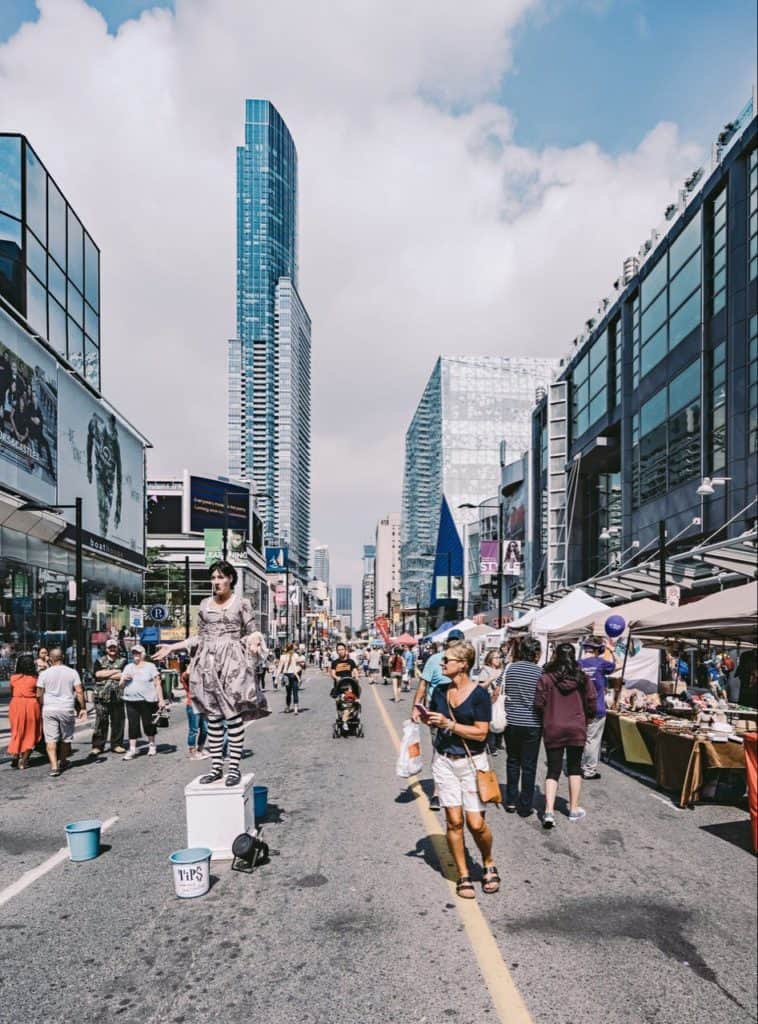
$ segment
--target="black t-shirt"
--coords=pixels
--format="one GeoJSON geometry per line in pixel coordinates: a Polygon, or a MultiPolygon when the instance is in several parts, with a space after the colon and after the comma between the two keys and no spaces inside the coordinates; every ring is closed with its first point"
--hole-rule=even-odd
{"type": "MultiPolygon", "coordinates": [[[[471,726],[478,722],[490,722],[492,717],[492,702],[488,690],[476,684],[470,695],[451,713],[447,698],[451,686],[442,684],[435,687],[430,701],[429,710],[441,714],[447,718],[454,718],[457,723],[464,726],[471,726]]],[[[440,729],[436,733],[435,748],[440,754],[466,755],[466,750],[460,737],[449,734],[440,729]]],[[[486,746],[486,740],[478,741],[467,739],[468,752],[473,755],[483,752],[486,746]]]]}
{"type": "Polygon", "coordinates": [[[350,677],[357,667],[353,659],[348,657],[342,658],[337,657],[331,662],[331,670],[339,677],[350,677]]]}

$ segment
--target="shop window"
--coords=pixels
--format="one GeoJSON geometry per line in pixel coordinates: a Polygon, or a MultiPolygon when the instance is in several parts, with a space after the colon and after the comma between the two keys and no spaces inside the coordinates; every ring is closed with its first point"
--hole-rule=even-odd
{"type": "Polygon", "coordinates": [[[727,399],[726,390],[726,343],[722,342],[713,351],[711,357],[711,369],[710,392],[711,403],[710,458],[710,468],[713,475],[726,469],[726,403],[727,399]]]}

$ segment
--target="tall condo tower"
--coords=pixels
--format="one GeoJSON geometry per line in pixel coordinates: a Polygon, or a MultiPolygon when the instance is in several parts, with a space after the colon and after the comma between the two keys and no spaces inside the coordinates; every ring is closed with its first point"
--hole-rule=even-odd
{"type": "Polygon", "coordinates": [[[237,148],[237,338],[229,341],[228,360],[229,475],[234,479],[253,480],[259,493],[267,543],[288,545],[291,572],[305,580],[310,548],[311,370],[311,321],[298,293],[297,240],[297,152],[291,134],[276,108],[268,100],[246,100],[244,145],[237,148]]]}

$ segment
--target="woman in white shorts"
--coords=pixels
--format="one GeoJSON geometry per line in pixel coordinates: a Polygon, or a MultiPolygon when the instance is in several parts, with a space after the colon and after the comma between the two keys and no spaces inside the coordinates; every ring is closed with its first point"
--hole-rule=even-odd
{"type": "Polygon", "coordinates": [[[446,815],[448,845],[458,871],[457,893],[460,898],[471,899],[475,897],[474,887],[467,870],[464,836],[464,820],[481,854],[483,863],[483,891],[491,895],[500,889],[500,878],[492,856],[492,834],[485,820],[485,806],[479,799],[476,781],[476,770],[487,770],[489,763],[486,746],[492,712],[492,703],[488,692],[471,679],[469,674],[475,662],[475,651],[470,643],[463,641],[447,647],[442,659],[442,669],[450,681],[450,685],[440,684],[434,689],[425,723],[437,729],[432,769],[435,786],[446,815]]]}

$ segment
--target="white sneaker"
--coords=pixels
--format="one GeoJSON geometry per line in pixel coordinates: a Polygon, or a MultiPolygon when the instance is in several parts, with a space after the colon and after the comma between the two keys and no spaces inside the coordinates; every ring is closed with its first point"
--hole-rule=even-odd
{"type": "Polygon", "coordinates": [[[299,714],[299,710],[298,707],[295,707],[294,712],[295,715],[297,715],[299,714]]]}
{"type": "Polygon", "coordinates": [[[198,750],[195,755],[196,759],[200,760],[207,759],[211,757],[210,753],[204,750],[198,750]]]}
{"type": "Polygon", "coordinates": [[[569,822],[575,823],[583,819],[586,815],[586,810],[578,806],[575,810],[569,813],[569,822]]]}
{"type": "Polygon", "coordinates": [[[123,755],[122,760],[129,761],[135,759],[137,756],[137,751],[129,749],[127,753],[123,755]]]}
{"type": "Polygon", "coordinates": [[[157,752],[156,747],[153,743],[148,746],[148,756],[155,756],[157,752]]]}

